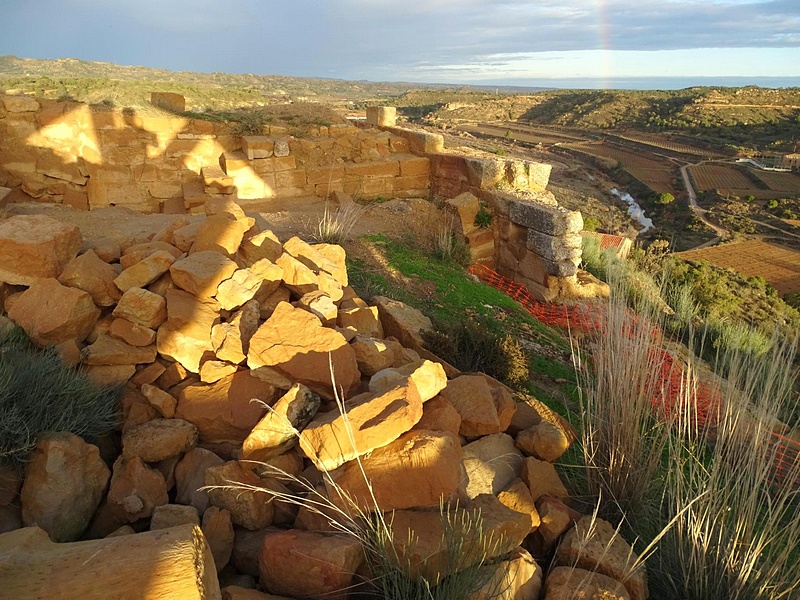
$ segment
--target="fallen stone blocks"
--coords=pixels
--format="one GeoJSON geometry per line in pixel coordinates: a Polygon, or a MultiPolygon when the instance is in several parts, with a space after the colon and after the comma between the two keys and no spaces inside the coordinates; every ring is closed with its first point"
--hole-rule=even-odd
{"type": "MultiPolygon", "coordinates": [[[[537,599],[543,584],[550,594],[564,594],[564,577],[543,581],[541,561],[564,539],[556,554],[559,565],[591,570],[612,581],[625,578],[624,541],[601,537],[617,551],[611,561],[596,560],[572,541],[585,529],[552,462],[560,457],[573,439],[558,420],[513,396],[511,390],[484,374],[461,374],[424,351],[421,333],[432,325],[418,310],[388,298],[376,298],[371,307],[349,287],[342,248],[295,239],[281,241],[269,231],[260,231],[235,203],[212,201],[202,226],[168,228],[155,239],[122,252],[88,252],[58,262],[46,278],[34,278],[11,305],[9,316],[42,344],[73,343],[84,369],[125,386],[118,448],[100,448],[68,433],[42,435],[23,478],[8,476],[9,487],[21,490],[19,502],[0,485],[0,530],[46,549],[42,536],[83,546],[65,550],[83,558],[83,547],[125,554],[179,544],[210,579],[203,597],[215,599],[218,570],[253,589],[226,587],[225,597],[347,598],[353,586],[365,589],[373,579],[361,540],[344,532],[366,522],[383,522],[405,570],[436,581],[459,572],[448,554],[448,534],[463,536],[463,547],[487,550],[489,580],[502,582],[506,600],[537,599]],[[225,221],[216,247],[202,242],[204,225],[225,221]],[[43,286],[62,308],[39,314],[43,286]]],[[[640,600],[647,593],[644,577],[604,584],[640,600]]],[[[59,597],[77,598],[77,590],[59,590],[59,597]]],[[[0,549],[10,539],[0,534],[0,549]]]]}

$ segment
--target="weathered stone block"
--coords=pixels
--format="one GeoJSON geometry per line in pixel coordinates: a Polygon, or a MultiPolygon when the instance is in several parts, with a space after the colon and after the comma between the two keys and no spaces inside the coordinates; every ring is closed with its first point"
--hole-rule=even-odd
{"type": "Polygon", "coordinates": [[[269,158],[273,156],[275,141],[271,138],[267,136],[244,136],[241,138],[242,146],[242,150],[249,160],[269,158]]]}
{"type": "Polygon", "coordinates": [[[564,234],[557,236],[553,236],[542,233],[533,229],[529,229],[526,242],[528,248],[544,258],[553,262],[568,261],[579,263],[582,255],[581,238],[579,235],[574,235],[564,234]]]}
{"type": "Polygon", "coordinates": [[[181,113],[186,111],[186,104],[184,96],[178,93],[166,92],[151,92],[151,97],[150,101],[152,105],[171,112],[181,113]]]}
{"type": "Polygon", "coordinates": [[[515,200],[510,203],[509,210],[509,217],[512,222],[551,236],[558,236],[568,233],[579,233],[583,227],[583,221],[580,211],[570,211],[562,207],[545,205],[540,203],[515,200]]]}
{"type": "Polygon", "coordinates": [[[396,124],[396,107],[380,106],[378,107],[367,107],[366,112],[366,120],[367,124],[378,126],[394,127],[396,124]]]}

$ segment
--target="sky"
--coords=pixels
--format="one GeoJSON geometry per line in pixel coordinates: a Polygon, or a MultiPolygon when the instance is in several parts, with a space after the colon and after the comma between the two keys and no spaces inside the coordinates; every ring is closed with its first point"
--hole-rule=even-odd
{"type": "Polygon", "coordinates": [[[33,58],[73,58],[188,71],[267,74],[386,81],[568,87],[584,82],[584,87],[682,87],[705,82],[736,85],[767,82],[775,86],[800,85],[800,0],[121,0],[0,0],[0,53],[33,58]]]}

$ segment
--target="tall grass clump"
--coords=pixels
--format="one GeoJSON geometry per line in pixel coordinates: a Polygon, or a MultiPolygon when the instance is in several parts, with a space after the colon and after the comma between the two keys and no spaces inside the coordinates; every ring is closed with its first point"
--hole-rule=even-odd
{"type": "Polygon", "coordinates": [[[351,232],[361,217],[364,211],[364,207],[352,201],[344,204],[336,209],[332,209],[326,201],[323,215],[318,221],[312,235],[316,241],[323,243],[341,244],[350,238],[351,232]]]}
{"type": "Polygon", "coordinates": [[[666,536],[659,570],[671,589],[672,597],[690,600],[757,600],[795,598],[800,597],[800,487],[800,463],[797,443],[775,435],[781,413],[796,410],[792,396],[792,388],[798,377],[792,367],[797,344],[784,341],[775,343],[762,356],[730,350],[722,359],[728,367],[727,381],[723,384],[718,419],[707,427],[696,427],[697,398],[689,385],[680,408],[683,416],[669,443],[669,473],[665,496],[664,514],[677,517],[676,524],[666,536]]]}
{"type": "Polygon", "coordinates": [[[612,279],[612,295],[603,313],[601,334],[573,352],[579,383],[583,460],[586,490],[591,502],[597,502],[599,515],[617,524],[624,518],[632,519],[644,505],[649,491],[656,489],[662,453],[667,443],[669,429],[656,408],[665,402],[663,386],[664,376],[673,367],[666,354],[658,351],[660,332],[658,325],[663,315],[654,311],[636,314],[628,309],[621,283],[612,279]]]}
{"type": "Polygon", "coordinates": [[[433,252],[435,257],[442,261],[450,261],[463,266],[469,265],[471,261],[470,249],[464,237],[456,232],[453,219],[450,215],[446,214],[444,219],[438,226],[433,236],[433,252]]]}
{"type": "Polygon", "coordinates": [[[15,328],[0,334],[0,459],[5,459],[19,467],[24,463],[36,443],[38,434],[48,431],[68,431],[90,440],[108,432],[114,428],[119,419],[118,406],[121,395],[120,390],[100,387],[90,382],[85,374],[65,365],[55,350],[35,348],[21,329],[15,328]]]}

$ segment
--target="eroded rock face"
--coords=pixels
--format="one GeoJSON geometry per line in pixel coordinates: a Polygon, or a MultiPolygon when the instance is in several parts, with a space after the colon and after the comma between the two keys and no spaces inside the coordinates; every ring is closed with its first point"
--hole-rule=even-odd
{"type": "Polygon", "coordinates": [[[346,600],[356,572],[363,562],[363,551],[359,542],[349,536],[294,530],[268,532],[263,539],[259,567],[261,582],[269,592],[294,597],[323,597],[335,600],[346,600]]]}
{"type": "Polygon", "coordinates": [[[88,526],[101,500],[110,476],[110,471],[101,458],[97,447],[85,442],[79,437],[70,433],[49,433],[43,435],[37,444],[26,467],[25,476],[21,492],[22,518],[25,526],[38,526],[45,530],[55,542],[66,542],[77,540],[88,526]]]}
{"type": "Polygon", "coordinates": [[[35,343],[41,346],[56,345],[70,340],[81,341],[88,335],[100,315],[100,310],[96,307],[89,294],[79,289],[63,286],[55,279],[38,279],[16,299],[8,312],[9,318],[22,327],[35,343]]]}
{"type": "Polygon", "coordinates": [[[82,237],[78,228],[44,215],[18,215],[10,218],[0,224],[0,281],[16,285],[30,285],[39,279],[58,278],[67,263],[76,257],[83,243],[82,237]]]}
{"type": "Polygon", "coordinates": [[[285,389],[298,382],[327,399],[334,399],[331,372],[332,367],[337,388],[342,388],[346,399],[360,383],[360,374],[357,365],[355,352],[340,333],[332,329],[323,327],[317,316],[282,301],[275,309],[272,315],[251,338],[248,355],[248,364],[256,376],[285,389]]]}

